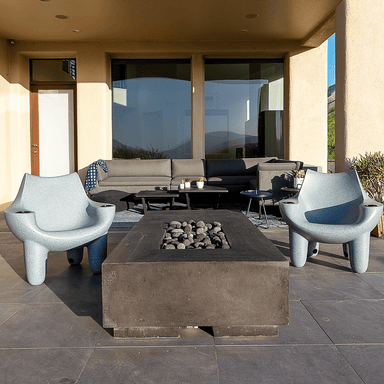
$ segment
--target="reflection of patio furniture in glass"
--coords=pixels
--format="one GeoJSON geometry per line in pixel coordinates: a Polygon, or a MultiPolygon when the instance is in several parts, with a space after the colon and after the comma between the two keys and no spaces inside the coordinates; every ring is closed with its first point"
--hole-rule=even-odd
{"type": "Polygon", "coordinates": [[[176,191],[162,190],[150,190],[148,191],[141,191],[134,196],[137,198],[141,198],[144,212],[144,214],[147,213],[147,206],[150,210],[149,199],[165,199],[169,201],[170,203],[168,207],[167,208],[173,209],[175,200],[175,198],[179,197],[179,195],[176,191]]]}
{"type": "Polygon", "coordinates": [[[264,213],[265,218],[268,229],[269,227],[266,211],[265,208],[265,204],[264,200],[265,198],[269,198],[273,196],[273,193],[268,191],[258,190],[248,190],[246,191],[242,191],[239,193],[250,198],[246,214],[246,216],[248,216],[251,205],[252,199],[255,198],[261,200],[262,205],[260,206],[260,203],[259,206],[259,219],[261,219],[261,207],[262,206],[264,213]]]}
{"type": "Polygon", "coordinates": [[[69,175],[54,177],[39,177],[25,174],[18,194],[12,205],[5,210],[5,219],[10,229],[16,237],[24,243],[24,252],[26,272],[28,281],[31,285],[39,285],[44,282],[46,274],[46,264],[49,251],[67,251],[67,259],[71,265],[78,265],[83,259],[83,247],[87,246],[90,267],[93,273],[100,273],[102,263],[107,255],[107,234],[114,218],[115,206],[111,204],[106,205],[91,201],[86,195],[79,177],[75,172],[69,175]]]}
{"type": "Polygon", "coordinates": [[[368,267],[369,255],[370,233],[380,219],[383,209],[382,204],[370,199],[362,188],[356,171],[333,174],[318,173],[308,170],[302,187],[297,195],[293,197],[280,202],[280,210],[285,221],[289,226],[290,251],[292,264],[297,267],[305,266],[307,256],[316,256],[319,249],[319,242],[336,244],[342,242],[345,256],[350,258],[351,267],[354,272],[364,273],[368,267]]]}
{"type": "Polygon", "coordinates": [[[214,208],[218,209],[221,193],[228,193],[228,189],[227,188],[214,186],[204,185],[204,188],[200,189],[195,186],[191,186],[190,188],[186,189],[179,189],[178,192],[180,194],[185,194],[188,210],[191,210],[190,195],[191,194],[214,193],[218,195],[216,201],[215,199],[214,208]]]}

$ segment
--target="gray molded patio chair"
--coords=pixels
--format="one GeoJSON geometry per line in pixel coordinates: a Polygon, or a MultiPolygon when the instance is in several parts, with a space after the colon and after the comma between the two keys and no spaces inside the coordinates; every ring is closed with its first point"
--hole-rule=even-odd
{"type": "Polygon", "coordinates": [[[363,273],[367,270],[369,258],[370,233],[380,219],[384,205],[369,198],[364,191],[361,185],[356,170],[343,173],[331,174],[320,173],[308,170],[305,177],[302,187],[297,195],[291,198],[280,201],[280,210],[284,219],[289,227],[289,235],[291,262],[296,267],[301,267],[305,265],[307,257],[316,256],[319,250],[319,242],[326,243],[343,244],[344,256],[349,257],[352,270],[357,273],[363,273]]]}
{"type": "Polygon", "coordinates": [[[86,196],[83,186],[76,172],[68,175],[56,177],[39,177],[28,174],[24,175],[17,197],[10,207],[5,210],[5,219],[10,229],[18,239],[23,241],[26,272],[28,281],[31,285],[39,285],[44,282],[46,274],[46,264],[49,251],[67,251],[67,259],[71,265],[78,265],[83,259],[83,247],[87,246],[90,267],[93,273],[100,273],[102,263],[107,255],[107,233],[113,221],[116,206],[109,204],[100,204],[92,201],[86,196]]]}

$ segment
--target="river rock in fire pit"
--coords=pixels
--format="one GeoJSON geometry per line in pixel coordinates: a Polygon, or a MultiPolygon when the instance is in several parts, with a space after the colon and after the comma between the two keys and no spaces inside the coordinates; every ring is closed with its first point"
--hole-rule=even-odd
{"type": "Polygon", "coordinates": [[[166,249],[217,249],[215,248],[229,249],[230,246],[227,240],[220,222],[206,223],[203,221],[198,221],[190,220],[181,222],[177,221],[171,221],[166,229],[161,248],[166,249]]]}

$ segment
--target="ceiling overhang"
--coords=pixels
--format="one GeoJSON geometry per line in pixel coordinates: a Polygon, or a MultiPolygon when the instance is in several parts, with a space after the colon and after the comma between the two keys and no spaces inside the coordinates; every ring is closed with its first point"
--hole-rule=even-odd
{"type": "MultiPolygon", "coordinates": [[[[335,31],[335,9],[342,0],[246,0],[239,2],[231,0],[196,0],[188,2],[176,2],[172,0],[165,0],[148,2],[140,0],[35,0],[26,2],[25,0],[0,0],[0,36],[5,39],[12,39],[16,41],[41,42],[112,42],[123,41],[133,44],[141,43],[159,45],[172,42],[200,47],[213,44],[243,47],[247,45],[260,46],[296,42],[304,47],[314,47],[319,45],[335,31]]],[[[271,52],[277,51],[272,48],[271,52]]]]}

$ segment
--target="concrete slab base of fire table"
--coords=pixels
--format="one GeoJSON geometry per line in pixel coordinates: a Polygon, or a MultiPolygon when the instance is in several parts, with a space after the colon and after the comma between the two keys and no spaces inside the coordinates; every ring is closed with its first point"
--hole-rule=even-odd
{"type": "Polygon", "coordinates": [[[181,328],[189,326],[212,327],[215,336],[272,336],[278,334],[278,326],[288,324],[289,306],[288,296],[289,284],[289,262],[275,246],[241,213],[223,210],[171,211],[150,212],[141,219],[110,254],[102,266],[103,325],[107,328],[113,328],[115,337],[178,337],[181,328]],[[203,221],[207,223],[220,222],[231,249],[161,249],[165,231],[171,221],[183,222],[188,220],[203,221]]]}

